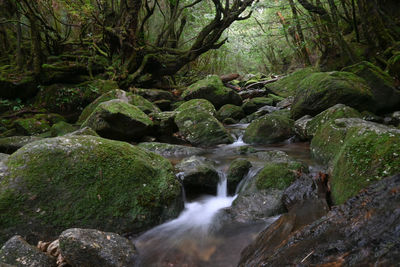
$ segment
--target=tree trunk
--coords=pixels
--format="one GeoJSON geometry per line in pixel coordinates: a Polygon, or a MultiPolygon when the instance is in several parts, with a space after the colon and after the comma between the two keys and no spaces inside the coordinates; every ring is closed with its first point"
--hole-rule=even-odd
{"type": "Polygon", "coordinates": [[[33,71],[35,75],[35,76],[39,76],[41,72],[42,58],[41,41],[40,34],[35,17],[31,14],[27,14],[30,24],[30,30],[32,47],[33,67],[33,71]]]}
{"type": "Polygon", "coordinates": [[[20,20],[20,15],[21,14],[17,13],[17,22],[16,27],[17,31],[17,37],[16,56],[16,60],[19,71],[23,69],[23,57],[21,49],[22,37],[22,32],[20,20]]]}

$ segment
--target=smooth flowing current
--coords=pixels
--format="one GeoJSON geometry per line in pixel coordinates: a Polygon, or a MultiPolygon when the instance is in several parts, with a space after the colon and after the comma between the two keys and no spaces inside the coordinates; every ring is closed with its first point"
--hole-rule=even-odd
{"type": "MultiPolygon", "coordinates": [[[[174,266],[187,267],[225,267],[236,266],[240,258],[241,251],[253,240],[259,232],[276,220],[278,216],[270,218],[264,221],[255,223],[233,223],[225,218],[222,210],[229,208],[236,197],[227,195],[227,185],[226,172],[231,161],[237,158],[247,158],[253,165],[248,174],[237,187],[242,188],[247,181],[254,177],[265,161],[253,158],[249,155],[238,155],[237,149],[243,146],[249,146],[242,141],[242,130],[248,125],[237,125],[232,129],[237,131],[236,142],[229,145],[224,145],[208,151],[204,156],[216,162],[220,178],[216,196],[207,195],[186,203],[179,217],[156,227],[144,233],[134,241],[139,253],[138,266],[170,267],[174,266]]],[[[283,150],[294,157],[305,161],[309,160],[308,144],[295,144],[285,143],[279,145],[264,147],[255,147],[258,151],[273,150],[283,150]]]]}

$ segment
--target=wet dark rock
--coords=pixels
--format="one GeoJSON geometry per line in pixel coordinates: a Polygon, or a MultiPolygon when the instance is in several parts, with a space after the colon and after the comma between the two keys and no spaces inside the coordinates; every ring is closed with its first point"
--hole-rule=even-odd
{"type": "Polygon", "coordinates": [[[157,106],[161,111],[167,111],[171,109],[171,108],[172,101],[170,100],[164,99],[160,99],[162,100],[157,100],[152,103],[157,106]]]}
{"type": "Polygon", "coordinates": [[[153,132],[153,135],[160,136],[171,136],[171,135],[179,130],[174,120],[177,113],[173,111],[164,111],[166,112],[162,112],[152,113],[148,116],[152,119],[154,127],[155,132],[153,132]]]}
{"type": "Polygon", "coordinates": [[[174,101],[175,99],[174,95],[170,92],[165,90],[155,89],[149,89],[136,88],[132,89],[132,92],[141,96],[145,98],[151,102],[159,101],[161,100],[165,100],[174,101]]]}
{"type": "Polygon", "coordinates": [[[108,232],[103,232],[92,229],[85,229],[73,228],[62,232],[59,238],[61,254],[66,261],[72,266],[96,266],[113,267],[134,266],[137,255],[136,247],[127,239],[117,234],[108,232]]]}
{"type": "Polygon", "coordinates": [[[216,194],[217,190],[217,186],[219,181],[219,175],[214,167],[214,163],[204,157],[192,156],[193,157],[186,158],[176,165],[175,167],[178,173],[177,176],[182,181],[185,191],[188,196],[199,194],[216,194]]]}
{"type": "Polygon", "coordinates": [[[237,121],[238,120],[239,120],[246,116],[245,115],[242,108],[240,106],[236,106],[231,104],[226,104],[219,109],[217,113],[217,117],[220,121],[224,122],[226,119],[230,118],[237,121]]]}
{"type": "Polygon", "coordinates": [[[281,101],[276,104],[276,107],[279,108],[283,109],[288,108],[293,104],[294,100],[294,96],[290,96],[281,101]]]}
{"type": "Polygon", "coordinates": [[[56,259],[42,252],[37,248],[29,244],[20,236],[16,235],[9,239],[0,250],[0,266],[4,266],[2,263],[13,265],[20,267],[56,267],[56,259]]]}
{"type": "Polygon", "coordinates": [[[299,136],[301,140],[308,140],[312,138],[307,134],[307,127],[308,123],[312,120],[313,117],[309,115],[306,115],[295,121],[294,125],[294,129],[295,133],[299,136]]]}
{"type": "Polygon", "coordinates": [[[294,121],[289,118],[289,112],[284,112],[279,111],[269,114],[255,120],[247,127],[243,137],[243,139],[246,143],[253,144],[268,144],[283,141],[293,136],[294,134],[293,127],[294,129],[294,121]]]}
{"type": "Polygon", "coordinates": [[[234,160],[229,167],[227,174],[227,179],[228,193],[231,194],[235,193],[235,191],[237,187],[240,182],[247,174],[252,166],[252,165],[248,160],[239,158],[234,160]]]}
{"type": "Polygon", "coordinates": [[[42,138],[34,136],[14,136],[10,137],[0,138],[0,152],[3,153],[11,154],[17,150],[25,145],[42,139],[42,138]]]}
{"type": "Polygon", "coordinates": [[[372,263],[376,266],[397,266],[400,261],[400,231],[398,225],[400,218],[400,213],[398,208],[400,204],[400,174],[384,179],[367,188],[344,204],[335,208],[324,217],[300,229],[296,227],[297,216],[294,212],[283,216],[261,233],[253,243],[242,252],[242,256],[239,266],[354,266],[368,266],[372,263]]]}

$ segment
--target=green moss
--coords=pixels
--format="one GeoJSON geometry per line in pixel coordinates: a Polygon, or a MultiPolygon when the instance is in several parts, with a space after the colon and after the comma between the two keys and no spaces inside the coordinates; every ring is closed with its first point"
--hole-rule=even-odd
{"type": "Polygon", "coordinates": [[[256,180],[256,185],[259,190],[268,189],[272,188],[282,190],[286,188],[296,179],[295,170],[299,170],[303,167],[301,163],[267,163],[263,168],[257,175],[255,178],[256,180]]]}
{"type": "Polygon", "coordinates": [[[54,136],[61,136],[74,131],[78,129],[79,128],[75,126],[70,124],[63,121],[62,121],[52,125],[51,130],[51,135],[54,136]]]}
{"type": "Polygon", "coordinates": [[[279,102],[284,100],[286,98],[273,94],[268,94],[267,97],[273,100],[274,105],[275,104],[279,102]]]}
{"type": "Polygon", "coordinates": [[[281,79],[274,83],[267,85],[268,89],[272,90],[274,94],[285,98],[289,96],[294,96],[299,88],[299,86],[300,82],[308,76],[316,71],[316,69],[312,68],[305,68],[296,71],[281,79]]]}
{"type": "Polygon", "coordinates": [[[183,92],[182,97],[183,98],[187,97],[190,94],[202,88],[212,88],[215,94],[218,95],[223,95],[227,89],[228,88],[225,88],[220,78],[216,75],[211,75],[206,78],[198,81],[190,86],[183,92]]]}
{"type": "Polygon", "coordinates": [[[145,113],[147,114],[151,113],[155,112],[153,113],[161,112],[161,110],[155,105],[143,97],[139,95],[133,95],[130,100],[129,103],[133,105],[138,107],[140,109],[145,113]]]}
{"type": "Polygon", "coordinates": [[[235,120],[239,120],[243,118],[245,115],[242,108],[241,107],[229,104],[227,104],[223,106],[218,110],[217,116],[220,121],[223,121],[228,118],[231,118],[235,120]]]}
{"type": "Polygon", "coordinates": [[[396,174],[400,172],[400,131],[396,134],[392,133],[378,133],[374,131],[364,131],[360,128],[356,127],[349,132],[345,144],[337,155],[333,162],[332,185],[332,195],[336,204],[342,204],[349,198],[356,195],[362,189],[374,182],[388,176],[396,174]]]}
{"type": "Polygon", "coordinates": [[[135,231],[160,222],[160,217],[165,206],[170,206],[179,195],[180,187],[173,174],[172,166],[169,161],[155,154],[123,142],[113,141],[97,137],[85,136],[72,136],[67,138],[63,137],[48,139],[26,145],[11,156],[8,162],[9,174],[0,181],[0,229],[15,226],[18,222],[22,223],[21,227],[27,227],[29,222],[45,224],[52,229],[63,230],[70,227],[98,228],[104,230],[123,232],[135,231]]]}
{"type": "Polygon", "coordinates": [[[388,63],[387,67],[389,74],[396,78],[400,79],[400,52],[396,52],[388,61],[388,63]]]}
{"type": "Polygon", "coordinates": [[[14,126],[16,127],[17,131],[25,135],[33,135],[42,133],[51,129],[48,121],[42,119],[32,118],[22,118],[14,121],[14,126]]]}
{"type": "Polygon", "coordinates": [[[345,72],[322,72],[311,74],[301,81],[291,110],[292,117],[297,119],[305,115],[315,115],[323,111],[336,104],[340,103],[362,110],[368,110],[375,109],[373,98],[371,90],[364,80],[353,73],[345,72]]]}
{"type": "Polygon", "coordinates": [[[205,99],[192,99],[194,100],[190,100],[179,105],[179,107],[175,109],[175,111],[180,112],[181,112],[187,109],[197,109],[200,111],[204,111],[210,114],[211,115],[215,115],[216,113],[215,107],[214,107],[212,103],[205,99]]]}

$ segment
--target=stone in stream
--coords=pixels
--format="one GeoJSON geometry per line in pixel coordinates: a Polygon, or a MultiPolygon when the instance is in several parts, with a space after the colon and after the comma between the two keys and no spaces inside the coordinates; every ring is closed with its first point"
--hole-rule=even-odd
{"type": "Polygon", "coordinates": [[[253,144],[267,144],[279,142],[286,140],[294,135],[293,127],[294,129],[294,122],[289,116],[289,112],[285,111],[277,111],[259,118],[254,121],[247,127],[243,137],[243,139],[246,143],[253,144]]]}
{"type": "Polygon", "coordinates": [[[226,104],[231,104],[239,106],[242,104],[242,99],[239,94],[231,89],[224,86],[220,78],[215,75],[211,75],[204,79],[198,81],[187,88],[183,93],[181,97],[185,100],[198,99],[205,99],[209,101],[218,109],[226,104]]]}
{"type": "Polygon", "coordinates": [[[106,138],[120,140],[128,140],[137,139],[142,137],[151,131],[153,123],[147,115],[137,107],[119,99],[116,99],[100,103],[80,127],[84,127],[88,126],[101,136],[106,138]]]}
{"type": "Polygon", "coordinates": [[[312,156],[322,163],[328,164],[330,168],[332,192],[332,196],[335,203],[342,204],[350,197],[356,195],[358,191],[383,177],[400,172],[400,129],[362,120],[358,118],[345,118],[334,120],[323,125],[316,133],[311,143],[311,148],[312,156]]]}
{"type": "Polygon", "coordinates": [[[237,187],[240,182],[247,174],[252,166],[251,162],[245,159],[238,158],[233,161],[232,162],[229,167],[227,174],[227,181],[228,193],[232,195],[234,194],[237,187]]]}
{"type": "Polygon", "coordinates": [[[374,111],[378,110],[379,99],[374,96],[373,92],[364,79],[350,72],[318,72],[309,75],[298,84],[299,88],[296,93],[294,102],[291,108],[291,115],[295,120],[305,115],[315,115],[339,103],[344,104],[362,111],[366,110],[374,112],[374,111]]]}
{"type": "Polygon", "coordinates": [[[254,98],[245,100],[242,106],[242,108],[246,115],[249,115],[255,112],[264,106],[272,106],[274,101],[272,98],[262,97],[256,97],[254,98]]]}
{"type": "Polygon", "coordinates": [[[0,250],[0,266],[3,266],[3,263],[17,266],[22,267],[57,267],[56,259],[44,253],[37,248],[29,244],[20,236],[16,235],[7,241],[0,250]]]}
{"type": "Polygon", "coordinates": [[[191,156],[193,157],[186,158],[176,165],[175,167],[178,173],[178,178],[181,179],[183,185],[186,193],[189,197],[193,195],[204,194],[217,194],[217,187],[219,180],[219,175],[214,166],[214,162],[203,157],[195,156],[191,156]]]}
{"type": "Polygon", "coordinates": [[[245,117],[245,115],[242,108],[240,106],[236,106],[231,104],[226,104],[219,109],[217,113],[217,118],[222,122],[226,121],[225,120],[230,118],[231,119],[234,121],[238,121],[244,117],[245,117]]]}
{"type": "Polygon", "coordinates": [[[400,214],[398,210],[400,203],[399,191],[400,185],[400,174],[389,178],[385,178],[362,191],[355,197],[350,199],[344,204],[334,208],[324,217],[302,228],[297,227],[298,222],[297,213],[286,214],[258,235],[255,241],[242,252],[242,257],[238,266],[242,267],[251,266],[294,266],[300,264],[304,266],[368,266],[372,263],[376,266],[397,266],[400,261],[400,234],[398,224],[400,220],[400,214]]]}
{"type": "Polygon", "coordinates": [[[2,172],[0,183],[0,244],[16,233],[26,237],[29,242],[54,239],[59,232],[71,226],[93,228],[121,233],[137,233],[178,215],[183,207],[181,196],[181,187],[174,174],[172,165],[168,160],[156,154],[124,142],[114,141],[98,137],[81,135],[46,139],[28,144],[11,155],[5,162],[6,172],[2,172]]]}
{"type": "Polygon", "coordinates": [[[214,116],[216,113],[215,109],[211,103],[204,99],[194,99],[181,104],[175,111],[178,113],[175,117],[175,122],[184,138],[194,145],[203,146],[213,146],[219,144],[233,143],[233,139],[226,129],[224,127],[214,116]]]}
{"type": "Polygon", "coordinates": [[[141,96],[139,95],[135,95],[129,92],[124,91],[119,89],[115,89],[104,94],[100,96],[87,106],[82,112],[77,122],[78,124],[82,124],[93,112],[101,103],[106,102],[112,100],[118,99],[125,102],[137,107],[145,113],[148,114],[152,112],[160,112],[160,109],[156,106],[141,96]]]}
{"type": "Polygon", "coordinates": [[[72,228],[61,233],[59,240],[61,254],[65,261],[72,266],[96,266],[111,267],[134,266],[137,257],[137,253],[136,249],[130,240],[119,235],[118,234],[91,229],[86,229],[72,228]]]}
{"type": "Polygon", "coordinates": [[[138,144],[139,147],[144,148],[148,150],[158,154],[162,156],[168,157],[175,156],[190,156],[204,154],[206,150],[199,148],[193,147],[180,145],[168,144],[169,143],[148,142],[144,142],[138,144]]]}

